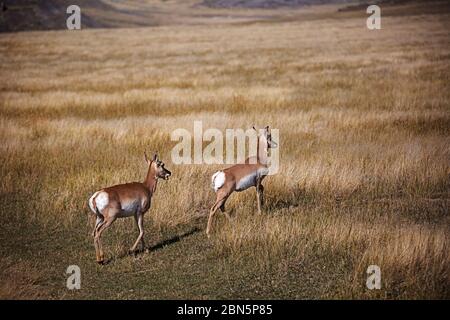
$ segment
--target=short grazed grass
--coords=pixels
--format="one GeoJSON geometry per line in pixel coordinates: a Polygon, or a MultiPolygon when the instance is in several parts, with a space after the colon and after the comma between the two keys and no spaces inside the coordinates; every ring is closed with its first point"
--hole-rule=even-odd
{"type": "Polygon", "coordinates": [[[13,33],[0,35],[0,237],[0,297],[68,299],[259,298],[353,298],[362,299],[449,298],[449,241],[450,81],[449,12],[383,17],[383,30],[367,31],[364,18],[334,13],[314,20],[288,20],[244,25],[174,26],[153,28],[13,33]],[[179,127],[191,130],[194,121],[203,120],[203,128],[244,128],[267,125],[280,129],[281,171],[265,180],[266,198],[264,213],[257,216],[254,190],[232,195],[226,206],[235,219],[230,223],[220,214],[210,241],[204,235],[207,213],[214,199],[210,184],[210,174],[223,166],[171,165],[171,131],[179,127]],[[161,181],[144,224],[149,252],[133,256],[126,253],[137,236],[133,219],[119,220],[104,234],[103,241],[110,264],[96,266],[87,199],[95,190],[117,183],[143,180],[145,173],[143,151],[158,151],[173,175],[169,182],[161,181]],[[66,268],[73,263],[82,269],[82,290],[70,291],[65,288],[66,268]],[[382,272],[382,289],[371,291],[365,287],[368,265],[379,265],[382,272]]]}

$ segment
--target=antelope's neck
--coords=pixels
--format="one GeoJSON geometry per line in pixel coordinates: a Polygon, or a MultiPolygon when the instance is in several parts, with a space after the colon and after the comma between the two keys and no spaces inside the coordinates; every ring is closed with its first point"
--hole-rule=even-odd
{"type": "Polygon", "coordinates": [[[157,182],[156,173],[151,164],[150,164],[148,172],[146,178],[144,182],[144,184],[150,191],[152,195],[156,190],[157,184],[157,182]]]}
{"type": "Polygon", "coordinates": [[[268,159],[268,154],[267,141],[264,136],[260,136],[259,140],[258,138],[257,153],[257,157],[258,163],[265,165],[267,165],[268,159]]]}

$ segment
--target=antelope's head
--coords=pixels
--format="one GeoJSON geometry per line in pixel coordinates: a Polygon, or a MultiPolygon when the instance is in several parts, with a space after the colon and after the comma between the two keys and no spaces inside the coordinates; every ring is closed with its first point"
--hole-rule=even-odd
{"type": "Polygon", "coordinates": [[[167,169],[165,168],[165,164],[159,159],[158,158],[156,152],[154,155],[152,160],[148,160],[146,153],[144,152],[145,159],[150,168],[154,173],[155,171],[155,178],[160,178],[166,180],[168,180],[171,175],[171,172],[167,169]]]}
{"type": "Polygon", "coordinates": [[[277,142],[275,142],[272,138],[269,126],[266,126],[262,134],[259,134],[258,130],[254,127],[252,128],[258,132],[259,139],[264,139],[267,144],[267,148],[277,148],[278,146],[277,142]]]}

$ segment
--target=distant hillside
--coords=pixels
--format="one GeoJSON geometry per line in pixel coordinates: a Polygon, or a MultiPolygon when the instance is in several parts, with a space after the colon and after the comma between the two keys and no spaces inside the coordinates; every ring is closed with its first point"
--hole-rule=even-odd
{"type": "Polygon", "coordinates": [[[351,0],[205,0],[201,3],[204,5],[213,7],[230,8],[234,7],[249,8],[270,8],[291,7],[295,7],[309,5],[322,4],[341,3],[356,2],[351,0]]]}
{"type": "MultiPolygon", "coordinates": [[[[52,30],[65,29],[68,15],[66,11],[67,7],[76,3],[81,9],[81,21],[82,29],[89,28],[96,28],[139,27],[169,25],[195,25],[266,22],[271,21],[282,21],[286,19],[314,19],[315,15],[323,18],[323,14],[314,11],[311,5],[326,4],[335,4],[327,8],[328,13],[352,14],[356,13],[366,15],[365,11],[368,1],[334,0],[76,0],[0,0],[0,32],[9,32],[33,30],[52,30]]],[[[383,3],[383,15],[390,14],[385,9],[394,3],[404,3],[409,2],[417,4],[418,0],[373,0],[369,3],[383,3]]],[[[429,6],[427,1],[422,1],[418,13],[433,10],[437,12],[441,11],[448,1],[441,1],[439,5],[429,6]]],[[[398,9],[396,14],[403,14],[398,9]]]]}
{"type": "MultiPolygon", "coordinates": [[[[85,0],[78,0],[75,2],[72,0],[46,0],[42,1],[34,0],[0,0],[2,4],[2,9],[0,13],[0,31],[5,32],[27,30],[40,30],[59,29],[66,28],[66,20],[68,16],[66,12],[67,7],[75,3],[81,7],[83,11],[98,10],[108,13],[112,13],[116,10],[109,5],[101,1],[85,0]]],[[[98,19],[87,14],[82,14],[82,27],[107,27],[108,25],[103,23],[98,19]]]]}

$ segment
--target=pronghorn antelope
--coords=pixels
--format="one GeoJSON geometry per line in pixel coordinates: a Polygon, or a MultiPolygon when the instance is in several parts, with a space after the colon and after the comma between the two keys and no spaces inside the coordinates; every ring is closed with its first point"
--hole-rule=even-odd
{"type": "MultiPolygon", "coordinates": [[[[225,211],[225,203],[229,196],[235,191],[239,192],[247,189],[252,186],[256,187],[257,204],[258,212],[260,215],[263,202],[263,193],[264,189],[262,185],[262,181],[269,172],[268,165],[268,148],[277,148],[277,143],[272,140],[269,127],[267,125],[262,134],[258,134],[257,157],[250,157],[246,159],[245,163],[236,165],[214,173],[211,179],[211,185],[216,194],[216,201],[210,210],[206,232],[209,238],[213,219],[218,208],[224,213],[229,220],[230,218],[229,214],[225,211]]],[[[254,131],[259,131],[253,127],[254,131]]]]}
{"type": "Polygon", "coordinates": [[[150,161],[144,151],[145,160],[148,165],[148,171],[145,181],[141,183],[137,182],[117,185],[102,189],[94,193],[89,200],[89,207],[96,216],[96,222],[93,232],[94,242],[96,253],[96,259],[98,263],[102,264],[104,260],[104,256],[100,239],[102,233],[118,218],[134,216],[139,232],[139,236],[130,250],[134,252],[140,241],[143,249],[145,245],[143,237],[144,234],[143,223],[144,214],[148,211],[151,205],[151,200],[156,188],[159,177],[168,181],[171,172],[164,167],[164,163],[158,159],[156,153],[150,161]]]}

